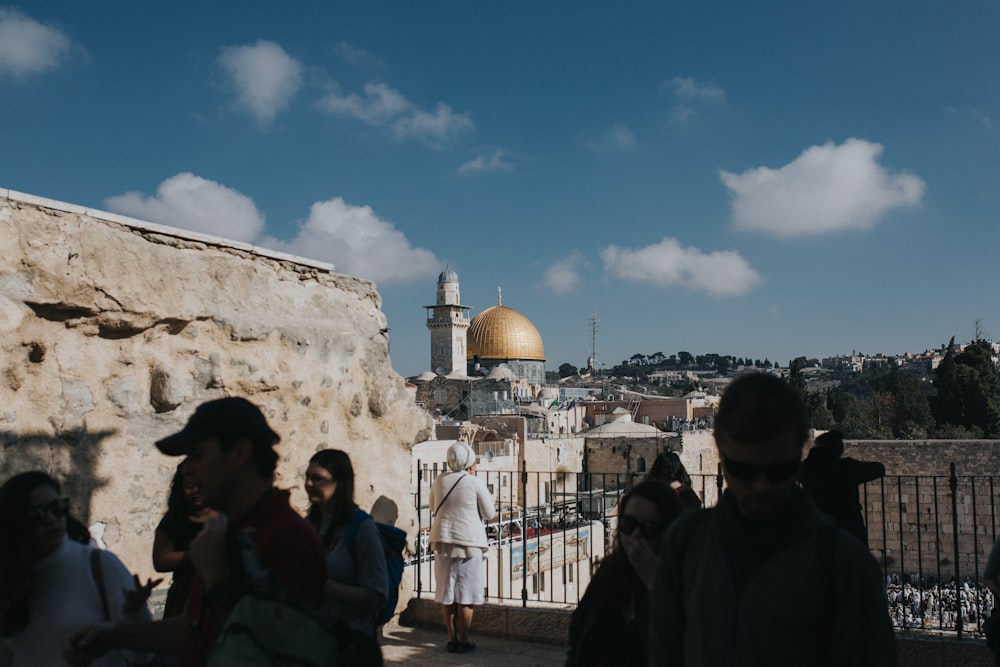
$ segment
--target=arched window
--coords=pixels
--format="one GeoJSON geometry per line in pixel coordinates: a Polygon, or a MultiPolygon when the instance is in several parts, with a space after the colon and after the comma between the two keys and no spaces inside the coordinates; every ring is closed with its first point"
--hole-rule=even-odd
{"type": "Polygon", "coordinates": [[[636,464],[637,472],[642,473],[646,473],[646,461],[644,457],[640,456],[637,460],[636,464]]]}

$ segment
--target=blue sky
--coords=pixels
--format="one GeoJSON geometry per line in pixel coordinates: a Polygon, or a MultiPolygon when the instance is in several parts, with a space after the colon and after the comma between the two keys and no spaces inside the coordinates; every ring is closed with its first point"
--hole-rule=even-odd
{"type": "Polygon", "coordinates": [[[333,262],[340,271],[376,280],[389,322],[393,365],[406,376],[430,366],[424,306],[434,301],[436,275],[449,263],[460,275],[463,301],[474,314],[494,304],[501,286],[505,304],[531,318],[544,339],[549,370],[564,362],[582,366],[591,350],[590,314],[599,316],[598,358],[611,365],[636,353],[724,353],[783,362],[798,356],[917,351],[972,338],[977,321],[987,338],[1000,338],[996,292],[1000,279],[1000,4],[994,2],[688,3],[520,2],[81,3],[60,0],[0,6],[0,186],[333,262]]]}

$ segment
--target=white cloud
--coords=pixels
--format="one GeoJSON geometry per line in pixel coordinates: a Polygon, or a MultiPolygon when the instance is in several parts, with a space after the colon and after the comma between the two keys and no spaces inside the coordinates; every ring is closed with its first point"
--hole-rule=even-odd
{"type": "Polygon", "coordinates": [[[991,132],[995,132],[997,128],[991,116],[983,110],[973,107],[960,108],[947,106],[944,109],[946,113],[953,116],[970,118],[991,132]]]}
{"type": "Polygon", "coordinates": [[[387,127],[398,139],[417,139],[433,145],[443,144],[474,129],[474,124],[468,114],[456,113],[446,104],[440,101],[432,111],[420,109],[398,91],[383,83],[370,82],[365,85],[363,94],[353,93],[345,94],[336,86],[318,102],[319,107],[335,115],[350,117],[376,127],[387,127]]]}
{"type": "Polygon", "coordinates": [[[509,161],[507,152],[502,149],[495,149],[489,152],[480,154],[458,167],[457,172],[462,175],[472,175],[478,173],[493,171],[513,171],[514,167],[509,161]]]}
{"type": "Polygon", "coordinates": [[[337,46],[337,52],[343,60],[355,67],[362,68],[376,68],[381,67],[381,62],[374,55],[367,51],[353,45],[346,41],[341,41],[337,46]]]}
{"type": "Polygon", "coordinates": [[[290,100],[300,88],[302,81],[302,67],[299,62],[288,55],[281,46],[271,41],[261,40],[252,45],[223,47],[218,62],[228,75],[237,92],[240,105],[246,108],[262,122],[269,122],[280,112],[288,108],[290,100]]]}
{"type": "Polygon", "coordinates": [[[720,86],[700,82],[688,77],[676,76],[666,84],[673,92],[675,98],[681,101],[692,103],[716,104],[725,102],[725,92],[720,86]]]}
{"type": "Polygon", "coordinates": [[[111,211],[149,221],[242,242],[252,242],[262,231],[265,223],[264,218],[250,198],[233,189],[189,173],[181,173],[160,183],[155,197],[144,197],[140,192],[132,192],[107,198],[104,203],[111,211]]]}
{"type": "Polygon", "coordinates": [[[725,103],[725,90],[718,85],[700,82],[690,77],[675,76],[674,78],[664,83],[664,88],[670,90],[676,103],[671,110],[670,122],[677,125],[683,125],[693,122],[705,108],[725,103]]]}
{"type": "Polygon", "coordinates": [[[573,291],[579,286],[581,279],[579,268],[582,262],[582,257],[578,251],[574,251],[571,255],[556,261],[546,270],[543,280],[547,288],[557,294],[565,294],[573,291]]]}
{"type": "Polygon", "coordinates": [[[636,138],[634,134],[627,126],[620,124],[616,124],[609,129],[605,134],[587,143],[587,147],[593,150],[601,152],[622,151],[632,150],[636,144],[636,138]]]}
{"type": "Polygon", "coordinates": [[[694,247],[684,248],[676,239],[665,237],[661,242],[637,249],[625,248],[611,245],[599,251],[606,270],[619,278],[632,281],[648,283],[661,288],[682,287],[703,291],[713,296],[736,296],[746,293],[758,285],[763,279],[737,251],[719,251],[706,254],[694,247]]]}
{"type": "Polygon", "coordinates": [[[21,77],[37,74],[56,68],[69,54],[72,44],[68,37],[58,29],[41,24],[18,10],[0,7],[0,73],[21,77]]]}
{"type": "Polygon", "coordinates": [[[808,148],[792,162],[778,169],[760,167],[736,174],[720,170],[720,177],[732,196],[732,223],[734,229],[765,232],[784,237],[824,234],[849,229],[869,229],[878,223],[886,212],[894,208],[920,205],[926,186],[922,179],[910,172],[893,173],[877,163],[884,148],[879,144],[852,138],[838,146],[832,143],[808,148]]]}
{"type": "Polygon", "coordinates": [[[308,218],[301,226],[295,238],[288,243],[270,238],[261,240],[261,245],[332,263],[338,272],[354,275],[378,282],[401,282],[432,275],[439,271],[441,263],[428,249],[413,247],[405,235],[388,222],[380,219],[369,206],[353,206],[338,197],[313,204],[308,218]]]}

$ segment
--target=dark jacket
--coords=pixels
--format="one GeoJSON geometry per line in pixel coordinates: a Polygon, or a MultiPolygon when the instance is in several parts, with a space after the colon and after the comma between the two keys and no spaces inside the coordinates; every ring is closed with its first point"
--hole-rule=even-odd
{"type": "Polygon", "coordinates": [[[594,576],[571,618],[566,667],[602,667],[616,665],[646,665],[648,658],[647,648],[649,624],[648,591],[629,565],[624,551],[608,555],[594,576]]]}
{"type": "Polygon", "coordinates": [[[716,508],[683,513],[669,528],[661,551],[656,582],[650,598],[650,665],[757,667],[785,665],[882,667],[896,664],[894,634],[888,615],[880,568],[867,549],[821,514],[805,491],[795,488],[788,508],[782,514],[766,521],[749,521],[741,516],[728,490],[716,508]]]}
{"type": "Polygon", "coordinates": [[[804,462],[800,478],[802,485],[812,496],[820,510],[831,517],[835,523],[857,537],[863,544],[868,545],[868,538],[859,497],[859,485],[883,477],[886,469],[882,463],[860,461],[850,458],[841,458],[836,449],[823,446],[813,448],[804,462]]]}

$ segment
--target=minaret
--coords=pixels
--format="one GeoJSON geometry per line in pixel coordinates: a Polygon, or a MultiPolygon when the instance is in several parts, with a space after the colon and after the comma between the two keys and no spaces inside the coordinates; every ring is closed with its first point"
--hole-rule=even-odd
{"type": "Polygon", "coordinates": [[[436,373],[446,375],[455,371],[465,374],[467,366],[467,332],[470,323],[469,308],[460,304],[458,274],[449,266],[438,276],[436,305],[426,306],[427,312],[426,326],[431,331],[431,370],[436,373]]]}

